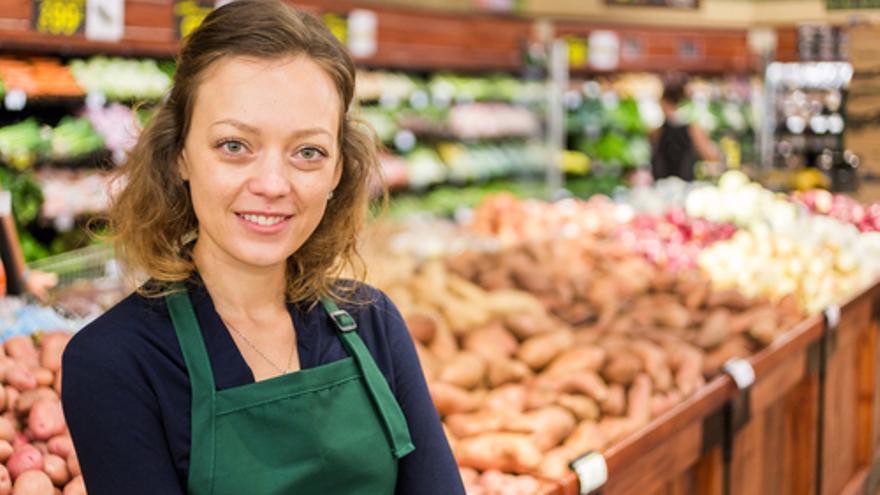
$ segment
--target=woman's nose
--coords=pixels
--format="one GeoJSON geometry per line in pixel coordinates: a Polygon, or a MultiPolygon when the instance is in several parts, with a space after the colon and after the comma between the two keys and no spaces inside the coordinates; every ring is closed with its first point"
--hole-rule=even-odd
{"type": "Polygon", "coordinates": [[[250,180],[250,189],[255,194],[271,197],[278,197],[286,195],[290,193],[292,187],[290,178],[286,172],[288,168],[284,160],[283,154],[278,152],[266,153],[258,163],[254,170],[254,174],[250,180]]]}

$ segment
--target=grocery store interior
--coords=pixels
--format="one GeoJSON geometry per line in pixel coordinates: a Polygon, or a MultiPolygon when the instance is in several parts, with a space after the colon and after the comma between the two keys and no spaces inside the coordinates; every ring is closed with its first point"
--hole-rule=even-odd
{"type": "MultiPolygon", "coordinates": [[[[288,3],[317,16],[348,49],[357,66],[354,110],[373,130],[383,173],[373,178],[370,214],[359,242],[368,283],[386,293],[406,323],[467,495],[879,494],[880,482],[880,1],[867,0],[305,0],[288,3]]],[[[88,487],[60,409],[62,353],[69,339],[142,284],[109,240],[105,215],[117,185],[112,179],[172,87],[180,45],[222,1],[198,0],[1,0],[0,5],[0,343],[0,495],[84,495],[88,487]],[[40,423],[46,410],[59,412],[57,424],[40,423]]]]}

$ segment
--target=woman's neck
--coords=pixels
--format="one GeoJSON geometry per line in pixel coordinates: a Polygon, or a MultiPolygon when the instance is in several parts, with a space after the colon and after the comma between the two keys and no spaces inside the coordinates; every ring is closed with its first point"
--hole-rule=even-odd
{"type": "Polygon", "coordinates": [[[279,310],[284,312],[286,299],[286,268],[284,264],[268,267],[256,267],[244,264],[233,259],[216,247],[212,249],[198,241],[193,249],[193,260],[218,312],[226,320],[255,322],[275,316],[279,310]]]}

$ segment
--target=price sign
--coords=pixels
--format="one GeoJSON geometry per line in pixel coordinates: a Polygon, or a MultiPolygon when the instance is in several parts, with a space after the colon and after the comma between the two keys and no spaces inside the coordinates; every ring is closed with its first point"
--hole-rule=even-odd
{"type": "Polygon", "coordinates": [[[32,4],[33,19],[32,17],[33,28],[39,32],[55,35],[71,36],[83,32],[86,6],[84,0],[33,0],[32,4]]]}
{"type": "Polygon", "coordinates": [[[321,18],[333,35],[345,46],[348,42],[348,21],[344,16],[334,13],[329,12],[321,15],[321,18]]]}
{"type": "Polygon", "coordinates": [[[213,9],[213,5],[195,0],[177,0],[174,5],[174,14],[176,22],[178,39],[182,39],[186,37],[199,26],[213,9]]]}
{"type": "Polygon", "coordinates": [[[589,47],[588,41],[585,39],[574,37],[566,37],[565,40],[568,46],[568,51],[569,67],[580,67],[586,65],[588,61],[589,47]]]}

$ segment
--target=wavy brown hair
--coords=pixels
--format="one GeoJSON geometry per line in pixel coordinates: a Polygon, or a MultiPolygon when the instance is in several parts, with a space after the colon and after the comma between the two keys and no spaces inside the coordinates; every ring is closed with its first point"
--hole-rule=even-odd
{"type": "Polygon", "coordinates": [[[352,58],[321,21],[278,0],[237,0],[214,10],[184,42],[177,59],[177,68],[169,95],[143,130],[137,143],[117,175],[121,188],[114,195],[108,215],[111,239],[128,267],[149,277],[157,283],[140,287],[143,295],[155,297],[168,292],[168,283],[186,280],[197,270],[187,249],[198,226],[187,188],[178,171],[178,162],[189,128],[196,94],[205,71],[219,60],[235,56],[247,56],[270,60],[305,55],[318,64],[331,78],[342,102],[338,137],[342,175],[324,216],[313,234],[287,261],[288,296],[291,301],[314,301],[323,296],[342,297],[341,288],[334,282],[341,272],[363,274],[363,264],[357,252],[357,239],[366,217],[369,199],[370,178],[377,176],[378,163],[375,142],[364,126],[348,112],[353,101],[356,70],[352,58]]]}

